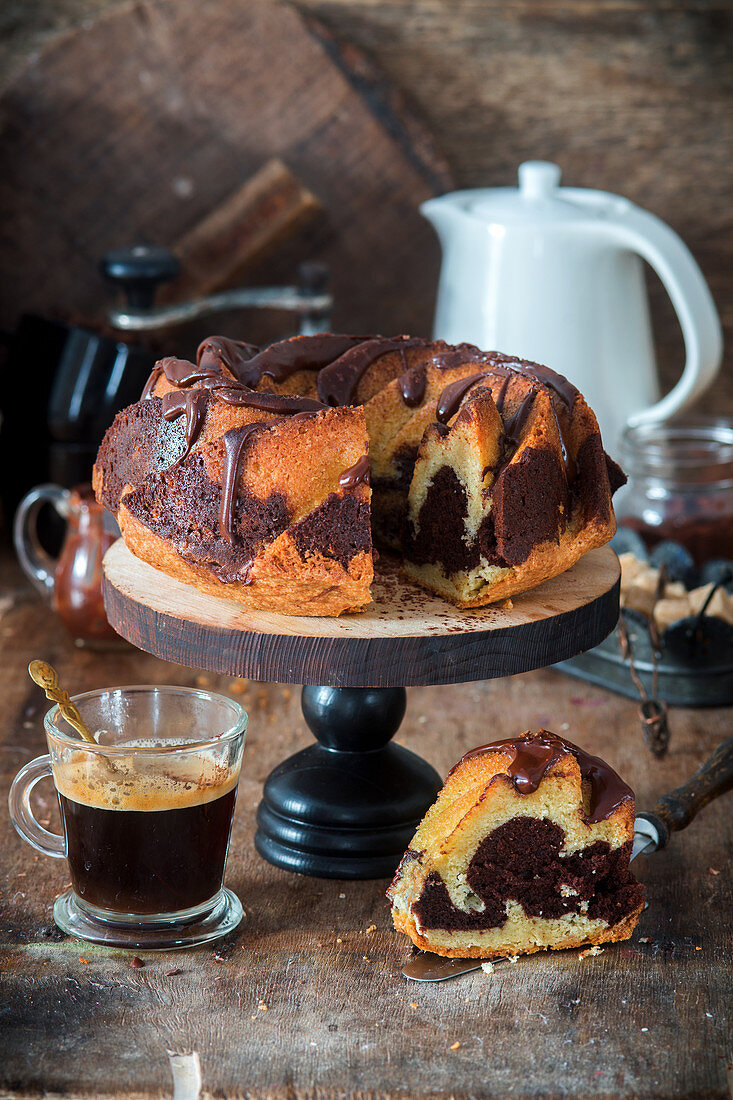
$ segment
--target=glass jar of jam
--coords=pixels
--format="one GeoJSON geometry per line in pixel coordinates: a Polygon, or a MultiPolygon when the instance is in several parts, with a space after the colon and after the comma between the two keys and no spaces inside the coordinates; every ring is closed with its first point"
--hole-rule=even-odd
{"type": "Polygon", "coordinates": [[[664,423],[652,423],[626,428],[621,440],[620,461],[628,477],[628,484],[619,494],[616,513],[619,524],[637,530],[650,550],[662,540],[672,540],[681,544],[689,551],[698,568],[711,559],[733,559],[733,419],[689,417],[664,423]]]}

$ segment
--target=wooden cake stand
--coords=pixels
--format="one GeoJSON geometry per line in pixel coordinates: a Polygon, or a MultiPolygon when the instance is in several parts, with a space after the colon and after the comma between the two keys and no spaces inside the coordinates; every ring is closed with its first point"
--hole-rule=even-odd
{"type": "Polygon", "coordinates": [[[374,603],[362,614],[338,618],[308,618],[245,610],[234,601],[208,596],[136,559],[119,539],[104,558],[104,597],[108,617],[115,630],[138,648],[182,665],[264,681],[303,684],[302,703],[305,720],[319,742],[285,760],[268,777],[258,812],[257,851],[271,863],[289,870],[322,877],[363,879],[391,875],[424,813],[442,785],[440,775],[420,757],[391,741],[405,714],[407,686],[457,683],[507,676],[556,663],[593,647],[611,632],[618,620],[620,567],[610,546],[591,551],[566,573],[513,600],[511,606],[492,606],[464,613],[407,581],[395,562],[381,558],[373,587],[374,603]]]}

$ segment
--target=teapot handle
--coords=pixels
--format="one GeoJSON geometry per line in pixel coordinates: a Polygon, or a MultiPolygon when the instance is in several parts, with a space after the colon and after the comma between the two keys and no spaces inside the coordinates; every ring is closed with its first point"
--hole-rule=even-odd
{"type": "Polygon", "coordinates": [[[69,490],[53,484],[44,484],[36,487],[27,494],[20,503],[15,515],[13,529],[14,546],[21,566],[28,577],[39,592],[47,599],[53,596],[56,560],[49,555],[43,547],[38,536],[37,523],[40,510],[44,504],[50,504],[62,517],[67,519],[69,514],[69,490]]]}
{"type": "Polygon", "coordinates": [[[659,218],[630,204],[623,207],[614,220],[606,223],[615,241],[637,253],[650,264],[661,280],[674,305],[681,326],[686,352],[686,362],[682,375],[671,391],[653,406],[633,414],[627,422],[631,425],[667,419],[679,410],[687,406],[708,387],[720,369],[723,345],[721,324],[711,293],[700,269],[688,248],[676,233],[659,218]]]}

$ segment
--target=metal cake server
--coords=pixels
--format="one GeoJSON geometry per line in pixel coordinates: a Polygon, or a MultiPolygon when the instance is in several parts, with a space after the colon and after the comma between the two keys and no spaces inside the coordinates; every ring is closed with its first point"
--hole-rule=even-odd
{"type": "MultiPolygon", "coordinates": [[[[630,861],[642,854],[650,854],[665,847],[674,833],[687,827],[706,804],[733,788],[733,736],[720,744],[711,756],[685,784],[660,798],[651,812],[639,813],[635,819],[635,832],[630,861]]],[[[468,959],[449,958],[413,949],[413,953],[402,967],[402,972],[405,977],[415,981],[430,982],[446,980],[480,968],[484,960],[472,958],[468,959]]],[[[505,961],[497,958],[496,963],[505,961]]]]}

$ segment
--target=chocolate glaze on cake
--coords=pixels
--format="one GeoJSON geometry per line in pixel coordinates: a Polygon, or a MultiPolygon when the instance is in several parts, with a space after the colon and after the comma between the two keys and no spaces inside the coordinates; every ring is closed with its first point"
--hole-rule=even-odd
{"type": "Polygon", "coordinates": [[[189,453],[199,436],[204,423],[209,400],[209,394],[205,389],[181,392],[172,391],[163,395],[161,399],[161,409],[163,420],[172,421],[185,414],[185,434],[186,444],[185,449],[176,461],[181,462],[189,453]]]}
{"type": "Polygon", "coordinates": [[[344,471],[339,478],[339,486],[347,490],[352,490],[358,486],[363,484],[368,485],[370,482],[370,464],[368,455],[363,455],[355,464],[344,471]]]}
{"type": "Polygon", "coordinates": [[[337,359],[319,370],[317,381],[318,392],[322,401],[331,406],[350,405],[354,403],[357,387],[369,367],[380,357],[390,352],[400,351],[404,365],[404,351],[409,348],[424,347],[428,342],[424,339],[404,337],[389,339],[381,337],[368,340],[347,351],[337,359]]]}
{"type": "Polygon", "coordinates": [[[224,472],[219,510],[219,528],[221,535],[230,542],[234,542],[235,535],[233,521],[233,514],[244,448],[252,436],[266,429],[266,425],[262,423],[254,423],[227,431],[222,438],[224,450],[224,472]]]}
{"type": "MultiPolygon", "coordinates": [[[[301,370],[319,370],[341,357],[345,352],[373,338],[325,333],[277,342],[247,358],[242,358],[233,370],[241,382],[254,389],[265,376],[279,383],[301,370]]],[[[205,341],[198,350],[200,355],[207,350],[205,341]]]]}
{"type": "Polygon", "coordinates": [[[562,756],[573,755],[578,762],[583,780],[590,782],[590,806],[585,818],[589,823],[596,823],[611,816],[623,801],[633,801],[634,795],[631,789],[609,765],[599,758],[592,756],[577,746],[546,730],[534,734],[487,744],[476,748],[465,754],[448,775],[452,775],[465,761],[490,753],[501,752],[511,757],[504,773],[511,779],[518,793],[527,794],[535,791],[546,774],[562,756]]]}
{"type": "Polygon", "coordinates": [[[404,402],[408,407],[413,408],[417,407],[422,403],[427,383],[427,375],[424,366],[417,366],[406,371],[398,378],[398,386],[404,402]]]}
{"type": "Polygon", "coordinates": [[[243,342],[233,340],[223,336],[211,336],[202,341],[197,351],[197,364],[201,367],[210,367],[216,370],[220,371],[222,363],[237,379],[243,364],[251,361],[261,351],[257,346],[243,342]]]}
{"type": "Polygon", "coordinates": [[[436,417],[439,422],[445,424],[455,415],[468,391],[480,381],[487,378],[489,372],[482,371],[448,385],[441,393],[436,404],[436,417]]]}
{"type": "Polygon", "coordinates": [[[197,366],[190,362],[172,357],[167,357],[156,363],[142,391],[141,400],[149,399],[160,377],[164,375],[169,382],[178,388],[187,388],[197,383],[202,383],[208,380],[219,380],[221,376],[221,369],[213,366],[197,366]]]}
{"type": "Polygon", "coordinates": [[[284,415],[293,415],[302,412],[320,411],[328,406],[312,398],[257,392],[244,384],[225,375],[221,369],[221,364],[212,353],[209,357],[204,356],[200,365],[196,366],[184,360],[170,358],[160,361],[154,368],[145,386],[141,400],[149,399],[157,382],[162,374],[173,385],[181,390],[195,385],[206,388],[218,399],[232,406],[247,407],[284,415]]]}

